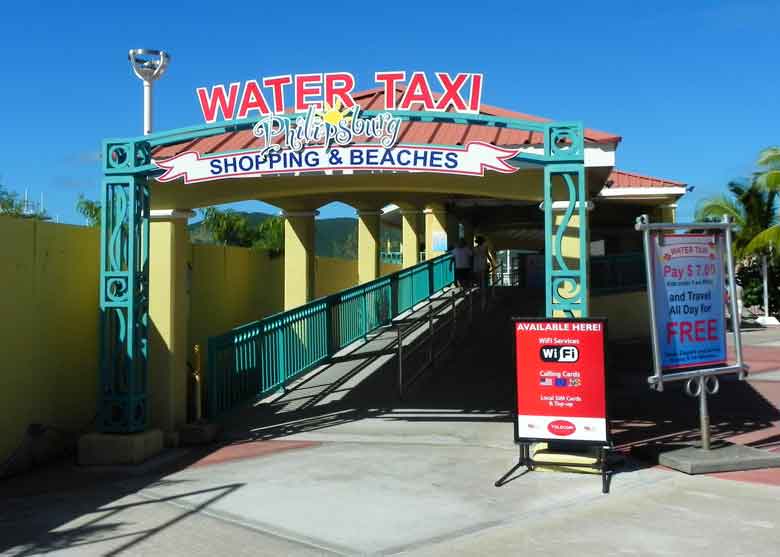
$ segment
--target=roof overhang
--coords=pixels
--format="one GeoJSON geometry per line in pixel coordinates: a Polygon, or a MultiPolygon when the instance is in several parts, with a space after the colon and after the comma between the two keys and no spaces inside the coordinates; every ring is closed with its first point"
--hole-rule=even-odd
{"type": "Polygon", "coordinates": [[[685,194],[686,188],[682,186],[661,186],[657,187],[619,187],[603,188],[596,199],[620,199],[643,200],[652,200],[674,198],[675,200],[685,194]]]}
{"type": "MultiPolygon", "coordinates": [[[[584,152],[584,163],[586,167],[607,167],[611,168],[615,166],[616,158],[617,143],[598,143],[586,142],[584,152]]],[[[521,145],[508,145],[503,147],[518,149],[522,154],[528,154],[536,156],[540,156],[544,154],[544,146],[540,145],[525,146],[521,145]]]]}

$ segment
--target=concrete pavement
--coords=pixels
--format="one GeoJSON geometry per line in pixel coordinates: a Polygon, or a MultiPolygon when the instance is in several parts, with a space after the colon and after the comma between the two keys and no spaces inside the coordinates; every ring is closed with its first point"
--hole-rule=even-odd
{"type": "MultiPolygon", "coordinates": [[[[524,474],[498,489],[491,483],[514,463],[514,449],[458,443],[459,423],[440,422],[425,427],[434,443],[397,443],[378,437],[376,442],[332,440],[273,451],[267,448],[282,441],[254,441],[243,444],[244,452],[223,460],[209,454],[210,462],[198,463],[155,480],[126,479],[88,488],[3,501],[0,526],[3,554],[124,555],[482,555],[505,554],[544,555],[775,555],[780,535],[779,486],[684,475],[658,468],[631,467],[614,477],[611,494],[602,496],[598,476],[539,472],[524,474]]],[[[512,433],[507,424],[487,423],[482,427],[512,433]]]]}
{"type": "MultiPolygon", "coordinates": [[[[226,419],[231,441],[227,445],[177,453],[173,461],[138,477],[107,471],[88,471],[64,464],[0,483],[0,554],[125,555],[557,555],[776,556],[780,542],[780,470],[691,477],[630,458],[614,477],[610,495],[601,495],[600,478],[594,475],[535,472],[519,475],[499,489],[492,484],[514,464],[517,453],[512,443],[511,404],[511,333],[506,333],[501,308],[462,338],[454,355],[424,376],[402,401],[393,394],[393,365],[350,375],[345,382],[339,373],[319,377],[310,390],[291,391],[272,405],[245,409],[226,419]]],[[[659,440],[681,442],[698,436],[695,404],[678,392],[651,393],[644,382],[647,368],[633,347],[624,367],[609,376],[616,443],[625,450],[659,440]]],[[[767,369],[746,383],[726,382],[713,402],[713,427],[718,438],[736,439],[772,450],[779,448],[780,385],[767,369]]],[[[772,330],[750,338],[766,359],[780,361],[780,333],[772,330]]]]}

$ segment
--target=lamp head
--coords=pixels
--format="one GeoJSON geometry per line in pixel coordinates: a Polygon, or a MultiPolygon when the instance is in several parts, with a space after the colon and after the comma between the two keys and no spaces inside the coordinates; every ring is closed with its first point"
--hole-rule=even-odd
{"type": "Polygon", "coordinates": [[[135,75],[145,82],[152,82],[162,76],[166,69],[170,60],[170,56],[165,52],[160,50],[142,49],[131,49],[128,54],[128,57],[135,75]]]}

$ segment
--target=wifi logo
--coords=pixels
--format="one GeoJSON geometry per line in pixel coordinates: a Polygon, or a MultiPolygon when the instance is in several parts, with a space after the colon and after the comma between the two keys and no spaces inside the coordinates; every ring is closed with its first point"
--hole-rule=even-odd
{"type": "Polygon", "coordinates": [[[546,362],[569,363],[577,362],[579,358],[579,349],[575,346],[543,346],[540,350],[541,359],[546,362]]]}

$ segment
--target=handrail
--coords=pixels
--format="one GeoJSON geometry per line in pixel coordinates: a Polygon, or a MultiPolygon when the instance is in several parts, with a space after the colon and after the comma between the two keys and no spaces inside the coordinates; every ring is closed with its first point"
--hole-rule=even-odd
{"type": "Polygon", "coordinates": [[[312,301],[298,307],[235,328],[224,334],[209,338],[207,348],[208,365],[206,379],[207,401],[206,416],[211,418],[246,400],[267,395],[280,389],[325,361],[347,345],[390,323],[395,318],[454,282],[454,262],[449,253],[414,266],[312,301]]]}
{"type": "Polygon", "coordinates": [[[646,274],[644,268],[644,255],[640,252],[591,257],[590,261],[591,273],[591,294],[595,295],[633,291],[646,289],[646,274]]]}
{"type": "MultiPolygon", "coordinates": [[[[466,320],[472,322],[475,306],[474,297],[477,293],[492,300],[495,296],[495,287],[498,283],[497,277],[503,275],[503,263],[499,263],[490,270],[485,291],[478,287],[469,286],[458,290],[450,290],[449,297],[436,298],[435,301],[441,302],[437,309],[432,298],[427,312],[419,316],[396,321],[396,339],[394,345],[397,358],[397,386],[398,394],[402,399],[406,390],[430,368],[435,366],[442,354],[455,344],[460,320],[458,316],[461,304],[465,304],[466,320]],[[404,362],[411,354],[427,346],[427,356],[423,361],[421,367],[411,374],[405,371],[404,362]],[[427,324],[427,333],[421,342],[407,347],[403,341],[409,334],[424,324],[427,324]],[[449,333],[443,342],[436,342],[437,333],[449,326],[449,333]]],[[[479,306],[483,312],[487,309],[487,304],[480,303],[479,306]]]]}
{"type": "Polygon", "coordinates": [[[398,251],[399,252],[388,251],[380,252],[380,262],[387,264],[394,264],[398,265],[402,264],[402,252],[398,251]]]}

